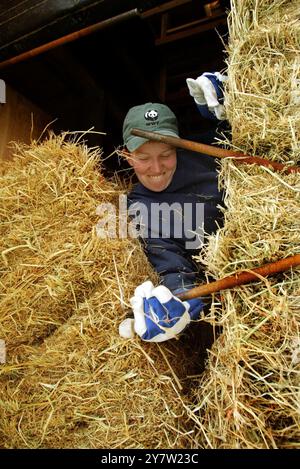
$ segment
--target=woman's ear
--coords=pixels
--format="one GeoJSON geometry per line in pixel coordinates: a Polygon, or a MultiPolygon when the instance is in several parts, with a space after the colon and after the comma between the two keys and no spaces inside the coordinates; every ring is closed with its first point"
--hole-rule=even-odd
{"type": "Polygon", "coordinates": [[[127,148],[128,147],[122,146],[124,147],[120,147],[116,150],[117,154],[123,158],[125,158],[130,166],[133,166],[133,153],[130,153],[127,148]]]}
{"type": "Polygon", "coordinates": [[[133,166],[133,153],[130,153],[126,147],[125,148],[124,154],[125,156],[127,161],[130,166],[133,166]]]}

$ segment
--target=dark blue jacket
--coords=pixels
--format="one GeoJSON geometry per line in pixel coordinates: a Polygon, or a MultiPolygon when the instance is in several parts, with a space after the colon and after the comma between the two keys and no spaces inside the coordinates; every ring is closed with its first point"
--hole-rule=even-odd
{"type": "Polygon", "coordinates": [[[128,205],[129,213],[134,220],[137,227],[144,228],[142,235],[146,254],[154,268],[160,276],[163,284],[173,292],[193,287],[201,277],[201,272],[191,257],[197,253],[196,243],[200,247],[199,236],[193,236],[192,232],[196,231],[203,220],[205,233],[210,234],[216,231],[217,227],[222,225],[222,215],[218,208],[222,203],[222,194],[218,189],[217,165],[214,159],[206,155],[184,150],[177,150],[177,167],[171,183],[163,192],[154,192],[146,188],[139,182],[128,196],[128,205]],[[168,212],[168,207],[172,207],[175,209],[168,212]],[[180,232],[180,223],[183,227],[180,232]]]}

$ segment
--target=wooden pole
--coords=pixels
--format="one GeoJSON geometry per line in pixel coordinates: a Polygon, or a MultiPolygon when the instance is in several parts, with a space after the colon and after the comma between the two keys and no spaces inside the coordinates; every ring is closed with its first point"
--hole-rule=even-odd
{"type": "Polygon", "coordinates": [[[219,158],[228,158],[230,157],[236,159],[238,163],[253,164],[270,167],[277,171],[283,171],[289,173],[300,172],[300,166],[286,166],[280,163],[271,161],[257,156],[250,156],[243,153],[225,149],[218,147],[175,137],[163,135],[159,133],[142,130],[135,128],[130,131],[134,135],[151,140],[157,141],[163,143],[169,144],[176,147],[181,148],[219,158]]]}
{"type": "Polygon", "coordinates": [[[227,289],[234,288],[234,287],[250,283],[254,281],[259,281],[261,277],[266,277],[289,270],[289,269],[300,265],[300,254],[297,254],[275,262],[269,263],[255,269],[241,271],[222,279],[199,286],[178,295],[178,296],[182,301],[205,296],[227,289]]]}

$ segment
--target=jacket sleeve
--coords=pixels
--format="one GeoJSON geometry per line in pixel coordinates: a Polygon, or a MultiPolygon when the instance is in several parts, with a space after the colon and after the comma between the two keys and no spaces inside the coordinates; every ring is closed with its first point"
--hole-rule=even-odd
{"type": "Polygon", "coordinates": [[[142,240],[145,252],[154,269],[157,271],[160,276],[162,284],[172,291],[177,293],[186,289],[194,288],[193,287],[199,274],[196,265],[186,253],[181,246],[171,239],[160,238],[156,239],[150,238],[145,238],[142,240]]]}

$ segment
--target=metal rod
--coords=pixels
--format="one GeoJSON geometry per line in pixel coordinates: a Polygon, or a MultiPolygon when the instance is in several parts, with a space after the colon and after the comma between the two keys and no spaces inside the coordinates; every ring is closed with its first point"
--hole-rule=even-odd
{"type": "Polygon", "coordinates": [[[136,8],[129,11],[120,14],[77,31],[52,41],[48,43],[25,52],[18,55],[2,62],[0,62],[0,70],[9,66],[20,62],[36,56],[60,46],[91,34],[95,32],[120,22],[140,15],[140,11],[136,8]]]}
{"type": "Polygon", "coordinates": [[[275,262],[269,263],[255,269],[242,271],[236,273],[219,280],[202,285],[180,294],[178,296],[182,301],[205,296],[227,289],[233,288],[237,286],[247,284],[255,281],[259,281],[261,277],[266,277],[289,270],[289,269],[300,265],[300,254],[297,254],[275,262]]]}
{"type": "Polygon", "coordinates": [[[218,158],[226,158],[230,157],[239,160],[238,163],[254,164],[262,166],[270,167],[277,171],[283,171],[289,173],[300,172],[300,166],[286,166],[283,164],[275,162],[256,156],[247,155],[241,152],[237,152],[232,150],[228,150],[213,146],[184,139],[163,135],[159,133],[141,130],[134,127],[131,131],[132,134],[138,136],[151,140],[157,141],[175,146],[181,148],[201,153],[218,158]]]}

